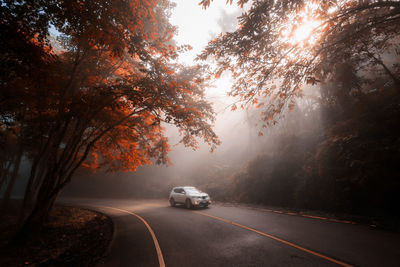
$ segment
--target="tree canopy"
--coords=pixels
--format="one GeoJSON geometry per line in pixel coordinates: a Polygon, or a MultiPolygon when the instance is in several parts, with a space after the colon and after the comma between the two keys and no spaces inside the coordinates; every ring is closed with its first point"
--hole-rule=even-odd
{"type": "MultiPolygon", "coordinates": [[[[26,223],[45,218],[62,188],[69,182],[76,169],[82,166],[112,170],[135,170],[138,166],[151,163],[153,158],[157,163],[167,163],[169,147],[164,132],[163,124],[169,123],[179,127],[184,145],[196,148],[199,137],[213,148],[220,142],[212,129],[214,113],[210,104],[204,99],[204,88],[207,84],[203,66],[182,66],[175,62],[180,52],[190,48],[186,46],[177,47],[172,40],[176,29],[168,22],[172,4],[167,0],[158,1],[149,0],[87,1],[72,0],[64,1],[55,0],[9,1],[0,1],[1,69],[0,121],[3,142],[12,128],[19,147],[32,163],[29,179],[25,194],[25,209],[31,202],[33,207],[26,223]]],[[[14,158],[4,157],[5,161],[13,162],[14,158]]],[[[6,171],[1,180],[9,179],[6,171]]]]}
{"type": "MultiPolygon", "coordinates": [[[[315,1],[311,0],[289,1],[258,0],[251,2],[251,7],[238,18],[239,22],[238,28],[233,32],[228,32],[211,41],[198,59],[206,60],[212,55],[218,64],[213,73],[218,78],[222,72],[229,70],[232,74],[235,82],[230,94],[239,97],[243,104],[252,103],[262,108],[262,119],[266,125],[270,124],[286,110],[291,110],[295,104],[295,98],[303,96],[303,85],[331,81],[343,64],[347,64],[356,75],[362,72],[382,73],[381,76],[388,77],[392,86],[399,88],[400,65],[393,58],[399,57],[400,1],[371,0],[367,1],[343,0],[315,1]]],[[[360,84],[371,82],[366,79],[346,88],[348,94],[352,90],[360,90],[360,84]]],[[[211,0],[205,0],[201,2],[204,8],[210,5],[211,0]]],[[[239,0],[237,5],[241,6],[249,1],[239,0]]]]}

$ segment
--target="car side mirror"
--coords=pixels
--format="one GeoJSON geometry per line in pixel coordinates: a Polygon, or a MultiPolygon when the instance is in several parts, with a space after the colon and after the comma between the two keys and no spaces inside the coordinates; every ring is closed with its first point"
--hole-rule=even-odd
{"type": "Polygon", "coordinates": [[[186,192],[184,191],[182,191],[182,194],[186,195],[186,192]]]}

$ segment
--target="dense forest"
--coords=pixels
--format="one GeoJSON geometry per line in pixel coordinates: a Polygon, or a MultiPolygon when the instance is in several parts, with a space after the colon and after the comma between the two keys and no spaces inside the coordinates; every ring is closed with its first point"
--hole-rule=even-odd
{"type": "MultiPolygon", "coordinates": [[[[399,98],[395,95],[380,95],[377,101],[375,92],[372,96],[368,95],[361,101],[353,104],[354,113],[345,113],[334,118],[329,118],[329,114],[325,114],[327,122],[323,125],[318,133],[306,131],[297,133],[282,133],[279,139],[281,149],[272,154],[268,152],[252,159],[246,169],[234,175],[234,181],[235,185],[228,198],[240,201],[260,203],[289,207],[325,210],[357,214],[374,215],[393,214],[398,208],[396,204],[399,199],[398,192],[400,185],[398,178],[399,171],[396,166],[399,159],[399,98]]],[[[324,107],[319,107],[324,115],[324,107]]]]}

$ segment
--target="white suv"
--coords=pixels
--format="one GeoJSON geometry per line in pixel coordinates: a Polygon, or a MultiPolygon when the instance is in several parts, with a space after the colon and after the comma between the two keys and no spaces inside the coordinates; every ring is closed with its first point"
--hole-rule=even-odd
{"type": "Polygon", "coordinates": [[[183,187],[174,187],[171,192],[169,197],[169,201],[171,206],[175,206],[178,203],[183,204],[189,209],[195,207],[207,207],[212,203],[208,194],[201,191],[194,187],[186,186],[183,187]]]}

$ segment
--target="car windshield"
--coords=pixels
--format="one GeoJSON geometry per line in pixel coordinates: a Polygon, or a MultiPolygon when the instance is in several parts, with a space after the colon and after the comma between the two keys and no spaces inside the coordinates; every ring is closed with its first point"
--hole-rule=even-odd
{"type": "Polygon", "coordinates": [[[201,193],[201,191],[195,188],[185,188],[185,191],[188,193],[201,193]]]}

